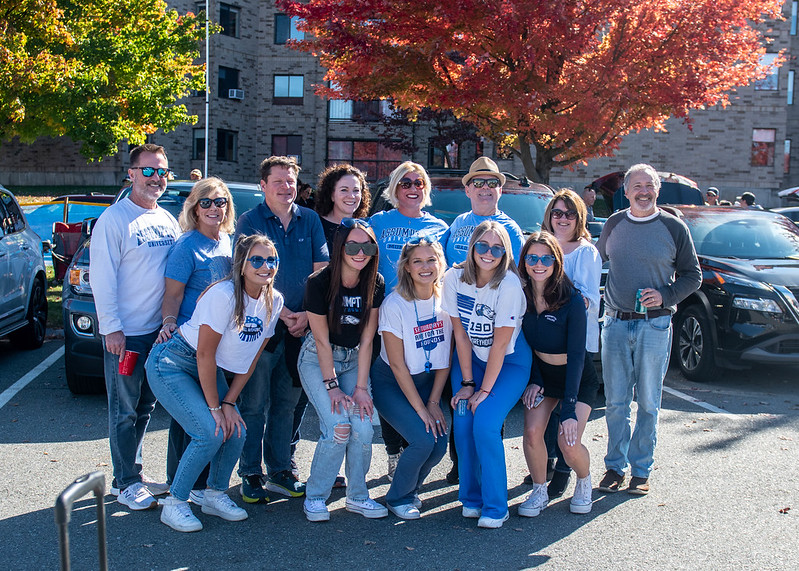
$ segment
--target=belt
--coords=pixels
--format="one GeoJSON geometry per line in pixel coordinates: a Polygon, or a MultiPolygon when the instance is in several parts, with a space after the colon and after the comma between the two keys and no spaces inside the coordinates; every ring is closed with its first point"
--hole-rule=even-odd
{"type": "Polygon", "coordinates": [[[617,311],[610,309],[606,309],[606,315],[624,321],[631,320],[655,318],[668,315],[671,316],[670,310],[666,309],[651,309],[644,313],[628,312],[617,311]]]}

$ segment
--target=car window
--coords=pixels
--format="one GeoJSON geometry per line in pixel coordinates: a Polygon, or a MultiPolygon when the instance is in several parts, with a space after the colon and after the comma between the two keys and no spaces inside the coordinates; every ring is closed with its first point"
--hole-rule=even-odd
{"type": "Polygon", "coordinates": [[[21,231],[25,228],[25,222],[21,212],[14,199],[10,194],[4,193],[0,193],[0,200],[3,204],[4,209],[3,218],[3,225],[5,233],[8,234],[21,231]]]}
{"type": "Polygon", "coordinates": [[[784,218],[766,215],[759,215],[753,212],[744,210],[736,210],[729,213],[710,212],[706,214],[686,217],[685,221],[689,228],[697,250],[700,255],[749,259],[762,259],[799,258],[799,231],[796,226],[784,218]]]}

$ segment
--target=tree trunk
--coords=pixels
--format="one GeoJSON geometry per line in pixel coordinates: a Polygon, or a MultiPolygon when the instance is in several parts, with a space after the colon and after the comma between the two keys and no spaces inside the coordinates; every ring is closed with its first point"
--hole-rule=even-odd
{"type": "Polygon", "coordinates": [[[519,148],[519,155],[526,175],[531,181],[544,184],[548,184],[552,166],[552,158],[546,149],[537,145],[535,159],[532,155],[532,146],[524,142],[521,136],[518,140],[519,148]]]}

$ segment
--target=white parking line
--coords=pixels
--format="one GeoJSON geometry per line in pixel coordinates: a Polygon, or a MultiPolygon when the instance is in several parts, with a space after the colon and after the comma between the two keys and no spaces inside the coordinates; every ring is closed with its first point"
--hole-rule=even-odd
{"type": "Polygon", "coordinates": [[[729,415],[733,415],[730,412],[693,397],[675,389],[663,385],[663,391],[710,411],[718,414],[729,415]]]}
{"type": "Polygon", "coordinates": [[[4,406],[21,390],[64,355],[64,345],[55,351],[48,357],[33,369],[0,394],[0,409],[4,406]]]}

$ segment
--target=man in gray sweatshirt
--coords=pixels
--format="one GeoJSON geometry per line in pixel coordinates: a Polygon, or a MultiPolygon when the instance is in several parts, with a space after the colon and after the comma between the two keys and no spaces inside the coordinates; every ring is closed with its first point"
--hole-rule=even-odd
{"type": "Polygon", "coordinates": [[[663,381],[668,367],[672,336],[671,318],[678,304],[701,285],[701,272],[693,243],[687,227],[680,219],[656,207],[661,180],[652,166],[637,163],[627,171],[624,182],[625,196],[630,200],[630,208],[615,213],[607,220],[597,245],[603,260],[610,261],[604,296],[605,314],[602,336],[602,357],[606,402],[606,421],[608,428],[608,446],[605,458],[606,472],[599,485],[601,491],[616,492],[623,486],[628,465],[632,471],[628,492],[641,496],[649,492],[648,478],[652,469],[663,381]],[[631,431],[631,404],[634,388],[638,404],[635,430],[631,431]]]}

